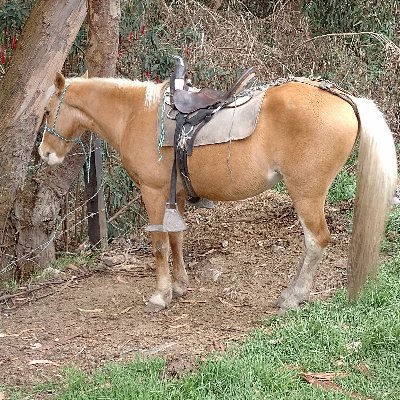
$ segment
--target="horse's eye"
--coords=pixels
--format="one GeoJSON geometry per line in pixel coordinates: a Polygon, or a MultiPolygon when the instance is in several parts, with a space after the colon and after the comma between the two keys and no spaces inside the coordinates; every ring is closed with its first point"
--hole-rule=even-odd
{"type": "Polygon", "coordinates": [[[44,114],[45,116],[49,116],[50,112],[49,110],[45,110],[44,114]]]}

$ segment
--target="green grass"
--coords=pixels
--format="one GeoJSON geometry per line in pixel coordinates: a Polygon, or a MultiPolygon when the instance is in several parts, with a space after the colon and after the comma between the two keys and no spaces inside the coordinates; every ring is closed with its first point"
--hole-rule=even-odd
{"type": "Polygon", "coordinates": [[[78,267],[82,266],[91,268],[96,262],[96,256],[97,254],[96,249],[92,249],[91,253],[88,253],[84,255],[76,254],[65,254],[58,257],[55,261],[48,265],[48,266],[59,270],[64,271],[68,265],[72,264],[78,267]]]}
{"type": "MultiPolygon", "coordinates": [[[[52,383],[36,388],[35,395],[52,390],[56,400],[90,400],[121,399],[154,400],[158,399],[211,400],[281,399],[289,400],[350,399],[338,390],[312,387],[301,376],[301,372],[345,372],[346,376],[335,379],[335,383],[349,393],[353,392],[375,400],[395,400],[400,398],[400,257],[396,256],[385,264],[381,271],[379,281],[369,284],[357,303],[348,303],[344,291],[340,291],[329,303],[315,303],[281,317],[277,317],[266,320],[241,345],[222,354],[211,354],[205,361],[199,362],[195,372],[187,373],[178,378],[165,377],[165,362],[161,359],[144,360],[138,359],[125,365],[111,364],[90,374],[74,369],[66,370],[64,381],[56,384],[52,383]]],[[[33,398],[25,393],[23,397],[13,396],[12,399],[33,398]]]]}
{"type": "Polygon", "coordinates": [[[385,253],[393,255],[396,254],[400,254],[400,206],[398,206],[390,212],[386,228],[386,236],[383,241],[382,245],[382,249],[385,253]]]}
{"type": "Polygon", "coordinates": [[[342,169],[336,177],[329,190],[327,198],[328,203],[333,204],[337,204],[343,201],[346,201],[354,198],[356,189],[356,177],[354,173],[349,173],[346,169],[342,169]]]}

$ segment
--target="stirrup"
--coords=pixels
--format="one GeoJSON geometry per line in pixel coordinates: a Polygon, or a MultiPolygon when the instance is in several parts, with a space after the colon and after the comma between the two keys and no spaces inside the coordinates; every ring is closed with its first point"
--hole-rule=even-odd
{"type": "Polygon", "coordinates": [[[165,206],[164,217],[162,225],[149,225],[144,229],[149,232],[178,232],[182,231],[187,230],[187,226],[182,217],[179,211],[176,203],[171,203],[167,202],[165,206]]]}

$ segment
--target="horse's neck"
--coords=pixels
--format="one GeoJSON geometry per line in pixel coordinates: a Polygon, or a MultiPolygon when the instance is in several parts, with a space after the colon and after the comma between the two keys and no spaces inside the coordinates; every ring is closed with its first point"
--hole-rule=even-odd
{"type": "MultiPolygon", "coordinates": [[[[93,79],[89,79],[76,86],[76,95],[73,100],[86,117],[87,129],[91,130],[98,134],[119,152],[122,136],[126,128],[126,123],[133,118],[137,108],[130,100],[131,92],[136,91],[135,88],[128,90],[121,90],[117,83],[113,84],[112,81],[93,79]]],[[[139,87],[137,95],[143,98],[142,101],[144,105],[145,98],[145,89],[139,87]]]]}

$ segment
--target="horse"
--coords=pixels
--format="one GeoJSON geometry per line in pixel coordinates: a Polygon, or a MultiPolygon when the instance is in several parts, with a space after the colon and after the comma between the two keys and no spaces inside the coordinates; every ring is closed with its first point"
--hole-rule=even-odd
{"type": "MultiPolygon", "coordinates": [[[[196,147],[188,160],[191,183],[200,197],[215,201],[232,201],[250,198],[271,188],[283,179],[304,232],[303,252],[295,275],[277,300],[279,314],[296,307],[308,300],[314,277],[330,236],[324,212],[324,205],[328,190],[334,179],[349,157],[355,144],[359,142],[357,184],[347,277],[349,301],[357,298],[367,278],[377,273],[380,245],[397,178],[397,162],[393,137],[383,115],[372,100],[351,96],[353,106],[343,99],[315,86],[293,81],[268,88],[262,101],[255,129],[249,137],[235,141],[196,147]]],[[[41,158],[50,165],[61,163],[68,152],[86,130],[95,132],[119,152],[123,166],[140,189],[150,225],[162,225],[165,204],[169,195],[172,163],[174,159],[173,147],[158,148],[159,107],[163,98],[165,84],[112,78],[66,78],[58,72],[47,94],[45,112],[46,123],[39,151],[41,158]]],[[[188,279],[183,256],[183,232],[151,232],[152,251],[155,259],[156,287],[147,304],[148,311],[155,312],[165,309],[173,299],[187,294],[188,279]],[[172,258],[171,272],[168,260],[171,252],[172,258]]],[[[187,195],[179,178],[176,187],[177,208],[183,216],[187,195]]]]}

